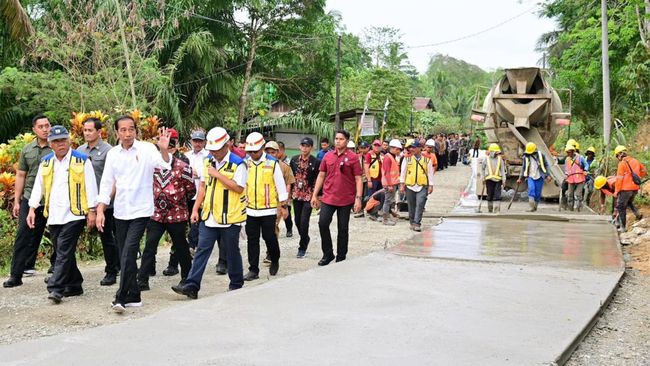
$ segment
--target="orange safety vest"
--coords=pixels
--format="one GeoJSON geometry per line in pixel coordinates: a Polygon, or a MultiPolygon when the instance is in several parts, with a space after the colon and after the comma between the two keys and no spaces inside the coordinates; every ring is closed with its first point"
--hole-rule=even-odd
{"type": "Polygon", "coordinates": [[[384,187],[389,186],[393,186],[399,184],[400,174],[400,168],[399,164],[393,155],[387,152],[384,157],[384,164],[382,164],[382,184],[384,187]],[[390,170],[386,171],[385,167],[390,165],[390,170]],[[390,163],[386,164],[386,160],[390,161],[390,163]]]}
{"type": "Polygon", "coordinates": [[[434,171],[437,169],[438,164],[436,155],[433,153],[422,152],[421,155],[431,160],[434,171]]]}
{"type": "Polygon", "coordinates": [[[616,187],[615,192],[617,193],[621,191],[637,191],[641,187],[633,182],[632,171],[642,179],[647,173],[645,166],[636,159],[628,156],[626,156],[619,163],[617,168],[616,187]]]}
{"type": "Polygon", "coordinates": [[[567,180],[566,178],[567,183],[572,184],[577,184],[585,182],[586,178],[584,173],[585,172],[582,166],[581,167],[579,163],[575,163],[580,161],[580,155],[576,154],[574,159],[567,157],[565,163],[565,171],[567,175],[567,180]]]}

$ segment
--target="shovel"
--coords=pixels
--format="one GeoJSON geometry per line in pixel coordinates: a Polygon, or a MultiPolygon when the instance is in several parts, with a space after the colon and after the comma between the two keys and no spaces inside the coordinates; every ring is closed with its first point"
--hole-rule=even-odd
{"type": "Polygon", "coordinates": [[[507,211],[508,210],[510,209],[513,202],[518,191],[520,184],[521,183],[517,182],[515,190],[513,194],[513,196],[510,201],[507,207],[507,211]]]}
{"type": "Polygon", "coordinates": [[[484,180],[480,197],[478,198],[480,199],[479,204],[477,211],[477,213],[481,213],[481,208],[483,200],[483,198],[482,198],[485,192],[485,186],[486,188],[485,181],[484,180]]]}

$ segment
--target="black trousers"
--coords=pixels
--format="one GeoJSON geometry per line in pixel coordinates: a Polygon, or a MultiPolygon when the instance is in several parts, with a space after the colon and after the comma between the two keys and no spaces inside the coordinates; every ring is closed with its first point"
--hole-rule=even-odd
{"type": "Polygon", "coordinates": [[[458,151],[456,150],[451,150],[449,153],[449,165],[454,166],[456,166],[458,159],[458,151]]]}
{"type": "Polygon", "coordinates": [[[78,241],[86,222],[85,220],[76,220],[63,225],[49,225],[49,228],[52,242],[57,253],[53,274],[48,281],[47,288],[50,293],[54,292],[62,295],[66,291],[73,291],[82,289],[83,278],[78,268],[76,258],[76,249],[78,241]]]}
{"type": "Polygon", "coordinates": [[[486,180],[485,182],[487,194],[486,199],[488,201],[501,201],[502,182],[498,181],[486,180]]]}
{"type": "Polygon", "coordinates": [[[110,274],[117,274],[120,269],[120,257],[118,247],[115,238],[115,225],[113,213],[113,209],[111,208],[105,210],[105,218],[104,231],[99,233],[102,244],[103,252],[106,266],[105,267],[105,273],[110,274]]]}
{"type": "Polygon", "coordinates": [[[11,276],[17,278],[22,278],[25,269],[34,268],[36,257],[45,228],[47,220],[43,215],[43,208],[42,206],[35,210],[36,215],[35,220],[35,229],[28,228],[26,219],[29,212],[28,199],[22,198],[20,205],[20,210],[18,220],[18,226],[13,248],[11,271],[11,276]]]}
{"type": "Polygon", "coordinates": [[[138,271],[137,262],[137,257],[139,249],[139,245],[149,221],[149,217],[128,220],[122,220],[115,218],[116,234],[116,240],[120,254],[120,268],[121,266],[119,287],[116,293],[116,302],[122,303],[135,302],[141,301],[139,287],[137,283],[137,275],[138,271]]]}
{"type": "Polygon", "coordinates": [[[353,207],[352,205],[346,206],[334,206],[322,203],[319,218],[319,229],[321,238],[323,257],[334,257],[332,239],[330,229],[330,227],[334,213],[336,212],[337,218],[337,227],[338,231],[337,236],[337,247],[336,260],[341,261],[345,259],[348,251],[349,229],[349,222],[351,211],[353,207]]]}
{"type": "Polygon", "coordinates": [[[634,211],[636,211],[633,202],[636,195],[638,191],[620,191],[616,199],[616,208],[618,212],[618,219],[621,224],[623,229],[625,229],[627,221],[626,219],[627,215],[627,210],[628,206],[634,211]]]}
{"type": "Polygon", "coordinates": [[[295,214],[295,221],[298,232],[300,236],[299,246],[299,250],[306,251],[310,242],[309,231],[310,219],[312,211],[312,207],[310,201],[302,201],[293,199],[293,203],[295,214]]]}
{"type": "Polygon", "coordinates": [[[445,166],[444,161],[444,156],[445,155],[436,153],[436,157],[438,164],[438,171],[443,170],[444,170],[445,166]]]}
{"type": "Polygon", "coordinates": [[[172,249],[181,266],[181,278],[185,279],[190,271],[191,265],[191,258],[188,243],[186,237],[187,221],[176,223],[162,223],[151,220],[147,226],[146,233],[145,246],[142,255],[140,269],[138,275],[139,280],[147,282],[154,265],[156,255],[159,242],[165,231],[169,232],[172,242],[172,249]]]}
{"type": "Polygon", "coordinates": [[[292,232],[293,226],[292,216],[291,214],[292,208],[290,204],[288,207],[288,215],[286,219],[284,220],[287,232],[292,232]]]}
{"type": "Polygon", "coordinates": [[[280,256],[280,250],[278,241],[275,230],[276,215],[271,215],[256,217],[248,215],[245,227],[248,240],[247,241],[248,259],[250,272],[259,273],[260,239],[260,233],[265,242],[268,254],[272,263],[278,263],[280,256]]]}

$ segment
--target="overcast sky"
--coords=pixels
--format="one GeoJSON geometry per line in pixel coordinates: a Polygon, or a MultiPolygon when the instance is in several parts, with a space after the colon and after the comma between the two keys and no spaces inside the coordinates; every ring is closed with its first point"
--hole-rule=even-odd
{"type": "Polygon", "coordinates": [[[400,29],[403,34],[403,41],[407,47],[438,43],[456,39],[482,31],[486,31],[470,38],[442,45],[407,49],[410,61],[421,73],[426,70],[430,56],[439,53],[448,55],[479,66],[485,70],[491,70],[502,67],[535,66],[542,56],[534,50],[537,39],[543,33],[554,29],[554,24],[552,20],[538,18],[537,0],[327,0],[327,11],[336,10],[342,14],[343,22],[348,32],[361,36],[365,28],[372,26],[388,26],[400,29]],[[485,30],[505,21],[509,22],[491,30],[485,30]]]}

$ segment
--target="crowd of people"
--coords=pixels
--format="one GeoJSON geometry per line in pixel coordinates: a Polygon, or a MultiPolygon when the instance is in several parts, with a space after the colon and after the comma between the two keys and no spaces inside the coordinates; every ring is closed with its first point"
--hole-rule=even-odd
{"type": "MultiPolygon", "coordinates": [[[[279,223],[285,223],[287,237],[292,237],[294,225],[300,237],[296,257],[304,258],[310,245],[309,226],[313,210],[319,211],[318,224],[322,255],[318,266],[344,261],[348,253],[350,216],[364,217],[387,226],[396,226],[400,202],[407,207],[410,230],[422,231],[422,217],[428,197],[434,190],[434,174],[458,163],[468,165],[473,157],[479,157],[480,140],[471,141],[468,135],[445,134],[355,143],[346,130],[336,130],[333,145],[324,137],[316,153],[312,137],[300,139],[300,154],[288,158],[283,142],[270,140],[258,132],[251,132],[243,141],[235,142],[223,127],[192,131],[189,137],[190,149],[183,154],[179,132],[170,128],[161,128],[155,145],[138,139],[137,122],[129,115],[117,117],[112,124],[120,143],[113,147],[101,139],[102,122],[93,116],[83,121],[84,144],[74,149],[65,126],[51,126],[46,116],[38,115],[31,121],[36,139],[24,147],[19,160],[13,212],[19,223],[14,245],[10,276],[2,285],[6,288],[21,286],[23,277],[33,275],[37,253],[46,225],[54,248],[46,280],[49,300],[58,305],[66,297],[83,295],[83,278],[75,258],[77,243],[84,228],[97,229],[102,243],[106,273],[99,285],[118,287],[111,307],[119,314],[129,307],[142,307],[142,291],[150,290],[149,277],[155,274],[157,248],[164,233],[168,233],[172,243],[169,261],[162,275],[180,275],[181,280],[171,290],[192,299],[198,298],[203,276],[216,243],[218,255],[215,273],[229,277],[229,290],[235,290],[260,277],[261,240],[265,246],[264,263],[268,264],[269,276],[276,276],[280,267],[279,223]],[[240,250],[240,241],[247,241],[247,271],[240,250]],[[330,230],[334,214],[337,219],[336,247],[330,230]]],[[[580,210],[583,198],[598,190],[602,193],[601,206],[607,194],[615,197],[616,214],[624,229],[628,206],[639,216],[632,202],[646,169],[639,161],[627,155],[626,147],[618,146],[614,152],[620,161],[616,177],[595,176],[595,149],[589,147],[586,158],[580,156],[578,142],[570,141],[566,145],[564,193],[566,208],[580,210]]],[[[485,183],[489,211],[499,213],[501,192],[506,182],[506,163],[498,144],[489,144],[486,156],[481,156],[479,174],[485,183]]],[[[550,159],[538,150],[533,142],[525,145],[519,182],[527,180],[531,212],[537,209],[545,179],[550,180],[550,159]]]]}
{"type": "Polygon", "coordinates": [[[129,115],[117,117],[112,124],[120,143],[113,147],[101,138],[103,123],[92,116],[83,121],[84,144],[74,150],[68,129],[61,125],[51,126],[47,116],[37,115],[31,122],[36,138],[22,150],[18,169],[13,212],[19,223],[14,245],[10,277],[2,285],[6,288],[21,286],[23,277],[34,276],[36,257],[46,226],[54,249],[46,279],[48,299],[57,305],[66,297],[83,295],[83,278],[76,261],[76,247],[84,228],[96,229],[101,240],[106,267],[100,286],[118,285],[112,307],[118,314],[130,307],[142,306],[142,292],[150,289],[149,278],[156,273],[156,254],[161,237],[167,232],[172,242],[169,261],[162,275],[169,276],[180,274],[181,281],[171,289],[192,299],[197,299],[208,261],[216,244],[218,252],[216,273],[229,276],[229,290],[235,290],[259,278],[261,239],[265,245],[264,263],[268,263],[269,275],[276,276],[280,266],[279,224],[284,220],[287,237],[292,237],[294,225],[300,237],[296,257],[304,258],[310,245],[309,224],[314,209],[319,211],[318,225],[322,255],[317,265],[323,266],[347,259],[350,215],[367,216],[386,225],[396,225],[397,202],[407,202],[411,230],[420,231],[426,197],[432,193],[434,172],[457,164],[459,158],[468,154],[469,138],[452,134],[400,140],[361,142],[356,146],[346,130],[336,131],[333,146],[326,137],[320,141],[320,149],[315,153],[313,139],[305,136],[300,142],[300,153],[290,159],[282,142],[269,140],[258,132],[250,133],[243,141],[235,142],[224,128],[216,127],[209,131],[195,130],[189,136],[189,150],[183,153],[179,133],[171,128],[161,128],[155,144],[138,139],[137,122],[129,115]],[[246,241],[248,257],[246,274],[239,244],[242,239],[246,241]],[[335,214],[337,219],[336,248],[329,228],[335,214]]]}

